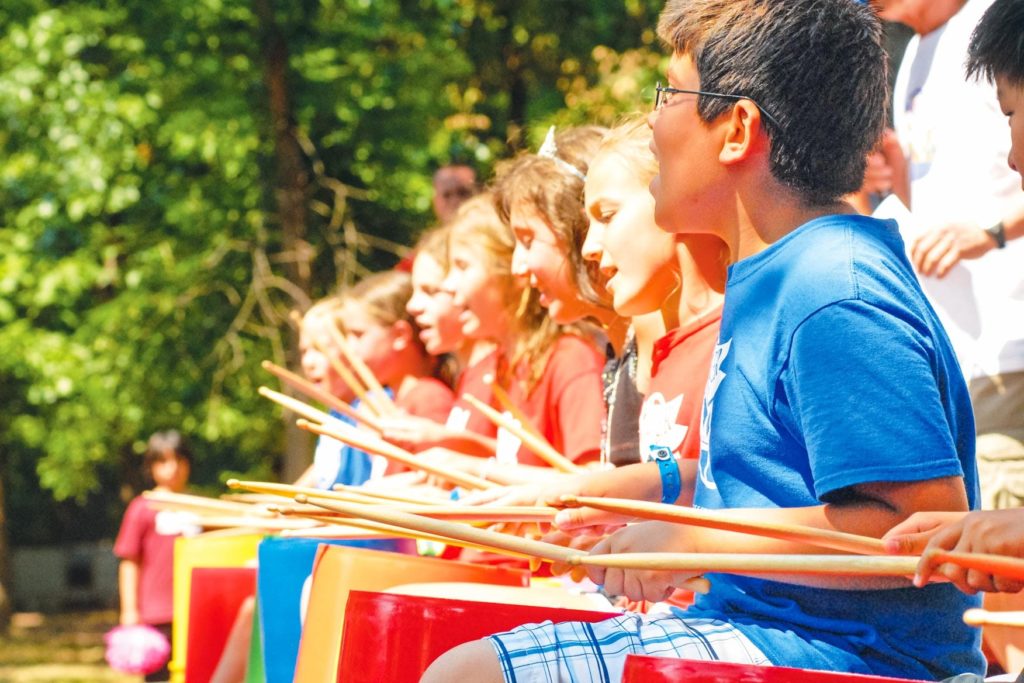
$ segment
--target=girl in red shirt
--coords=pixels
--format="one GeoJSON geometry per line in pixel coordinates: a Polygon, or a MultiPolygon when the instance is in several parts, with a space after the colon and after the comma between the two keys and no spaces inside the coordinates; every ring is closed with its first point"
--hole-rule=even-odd
{"type": "Polygon", "coordinates": [[[608,416],[602,427],[602,461],[621,466],[638,460],[639,448],[637,422],[650,367],[652,345],[667,329],[659,314],[630,315],[615,309],[596,260],[586,260],[582,248],[591,222],[583,209],[583,189],[587,171],[607,129],[590,126],[566,129],[556,135],[553,128],[537,154],[524,154],[498,167],[495,191],[499,212],[511,228],[516,240],[512,268],[515,275],[529,278],[531,286],[540,292],[540,300],[554,320],[568,324],[585,318],[599,322],[616,356],[608,361],[603,377],[608,416]]]}
{"type": "MultiPolygon", "coordinates": [[[[418,418],[426,419],[440,425],[445,422],[453,404],[454,395],[449,385],[438,378],[439,358],[428,353],[420,337],[420,331],[406,309],[412,294],[411,277],[409,273],[393,270],[370,275],[342,294],[338,315],[342,330],[349,345],[382,385],[391,391],[394,403],[402,416],[393,419],[418,418]]],[[[380,461],[375,459],[373,479],[382,476],[380,461]]],[[[395,466],[388,466],[387,473],[399,471],[395,466]]]]}
{"type": "MultiPolygon", "coordinates": [[[[515,244],[511,230],[499,217],[490,193],[467,201],[452,222],[449,243],[449,272],[444,285],[461,308],[462,332],[469,338],[494,342],[500,350],[494,378],[533,425],[557,450],[576,463],[596,459],[599,452],[599,426],[604,415],[600,375],[605,355],[574,329],[556,324],[540,306],[540,296],[512,273],[512,256],[515,244]]],[[[544,462],[522,446],[514,435],[499,431],[497,457],[499,464],[514,463],[543,466],[544,462]]]]}
{"type": "MultiPolygon", "coordinates": [[[[482,379],[495,373],[495,344],[486,340],[470,340],[462,333],[461,310],[455,305],[453,295],[441,287],[448,270],[448,251],[449,229],[444,225],[428,232],[417,245],[411,271],[412,294],[406,305],[406,310],[419,330],[419,337],[426,351],[439,359],[439,370],[454,381],[456,398],[468,393],[487,403],[491,403],[491,389],[482,379]]],[[[418,451],[438,445],[466,453],[489,455],[494,453],[496,428],[486,417],[458,400],[450,403],[450,410],[442,424],[427,419],[410,416],[380,421],[384,438],[409,450],[418,451]]]]}

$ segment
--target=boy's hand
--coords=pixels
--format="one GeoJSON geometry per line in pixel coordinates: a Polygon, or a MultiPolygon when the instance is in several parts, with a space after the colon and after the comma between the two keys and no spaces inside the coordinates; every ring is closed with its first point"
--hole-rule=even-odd
{"type": "Polygon", "coordinates": [[[633,518],[629,516],[613,512],[584,507],[561,509],[555,516],[552,523],[554,527],[569,535],[608,535],[620,529],[633,518]]]}
{"type": "MultiPolygon", "coordinates": [[[[541,538],[542,541],[582,551],[590,551],[596,544],[602,540],[602,536],[588,536],[584,535],[572,536],[553,530],[541,538]]],[[[587,572],[585,568],[579,566],[571,567],[560,562],[552,562],[551,571],[554,576],[569,573],[572,579],[578,582],[587,577],[587,572]]]]}
{"type": "MultiPolygon", "coordinates": [[[[587,567],[592,582],[604,585],[605,592],[611,595],[624,595],[634,600],[663,601],[680,585],[688,579],[701,575],[701,571],[667,571],[605,568],[601,567],[587,567]]],[[[685,552],[693,549],[690,540],[690,528],[676,524],[652,521],[633,525],[616,532],[593,547],[591,554],[643,552],[685,552]]]]}
{"type": "Polygon", "coordinates": [[[519,485],[500,487],[474,492],[462,499],[463,503],[471,505],[525,506],[539,506],[556,504],[560,496],[567,493],[577,494],[579,486],[574,475],[556,474],[546,481],[519,485]]]}
{"type": "Polygon", "coordinates": [[[939,530],[962,519],[968,513],[959,512],[918,512],[913,514],[905,520],[888,531],[882,538],[885,542],[885,550],[891,554],[908,555],[916,555],[922,553],[930,540],[939,530]]]}
{"type": "Polygon", "coordinates": [[[398,416],[381,418],[379,422],[381,429],[381,436],[387,441],[413,452],[429,447],[441,441],[447,434],[444,426],[426,418],[405,414],[398,416]]]}
{"type": "Polygon", "coordinates": [[[999,510],[968,513],[918,513],[886,534],[887,550],[895,552],[923,552],[914,580],[916,585],[923,586],[933,574],[944,576],[966,593],[989,592],[1017,592],[1024,588],[1024,581],[1000,577],[950,564],[945,564],[931,556],[931,551],[938,550],[995,554],[1017,557],[1024,557],[1024,510],[999,510]]]}

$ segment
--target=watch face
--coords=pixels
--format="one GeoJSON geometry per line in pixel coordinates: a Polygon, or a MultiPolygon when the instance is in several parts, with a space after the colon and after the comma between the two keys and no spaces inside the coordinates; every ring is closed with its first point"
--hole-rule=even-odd
{"type": "Polygon", "coordinates": [[[659,461],[666,461],[672,458],[672,450],[666,447],[656,446],[650,446],[649,456],[650,460],[659,461]]]}

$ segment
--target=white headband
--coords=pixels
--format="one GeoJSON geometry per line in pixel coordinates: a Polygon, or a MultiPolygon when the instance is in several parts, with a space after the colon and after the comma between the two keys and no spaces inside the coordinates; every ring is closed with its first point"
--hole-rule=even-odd
{"type": "Polygon", "coordinates": [[[549,129],[544,141],[537,153],[538,156],[550,159],[559,167],[568,172],[582,181],[586,181],[586,175],[576,167],[557,156],[558,152],[557,146],[555,140],[555,127],[553,124],[549,129]]]}

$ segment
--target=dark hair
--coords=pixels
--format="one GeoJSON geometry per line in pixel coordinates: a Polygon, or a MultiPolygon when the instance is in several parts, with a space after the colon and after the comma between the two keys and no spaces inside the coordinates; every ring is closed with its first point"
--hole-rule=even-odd
{"type": "MultiPolygon", "coordinates": [[[[862,186],[866,155],[878,141],[884,127],[888,97],[887,68],[881,24],[869,8],[854,0],[668,0],[659,20],[658,34],[675,53],[690,55],[697,69],[702,90],[750,97],[779,124],[761,118],[770,141],[770,171],[778,181],[792,189],[807,205],[826,205],[862,186]]],[[[735,102],[725,98],[699,97],[698,111],[703,121],[710,122],[730,110],[735,102]]]]}
{"type": "Polygon", "coordinates": [[[968,50],[966,69],[968,78],[982,76],[991,82],[998,76],[1003,76],[1015,85],[1024,86],[1024,0],[996,0],[985,12],[972,34],[968,50]]]}
{"type": "Polygon", "coordinates": [[[144,463],[147,470],[168,451],[175,453],[176,457],[187,462],[191,465],[193,461],[193,455],[186,439],[175,429],[155,433],[150,436],[144,456],[144,463]]]}

